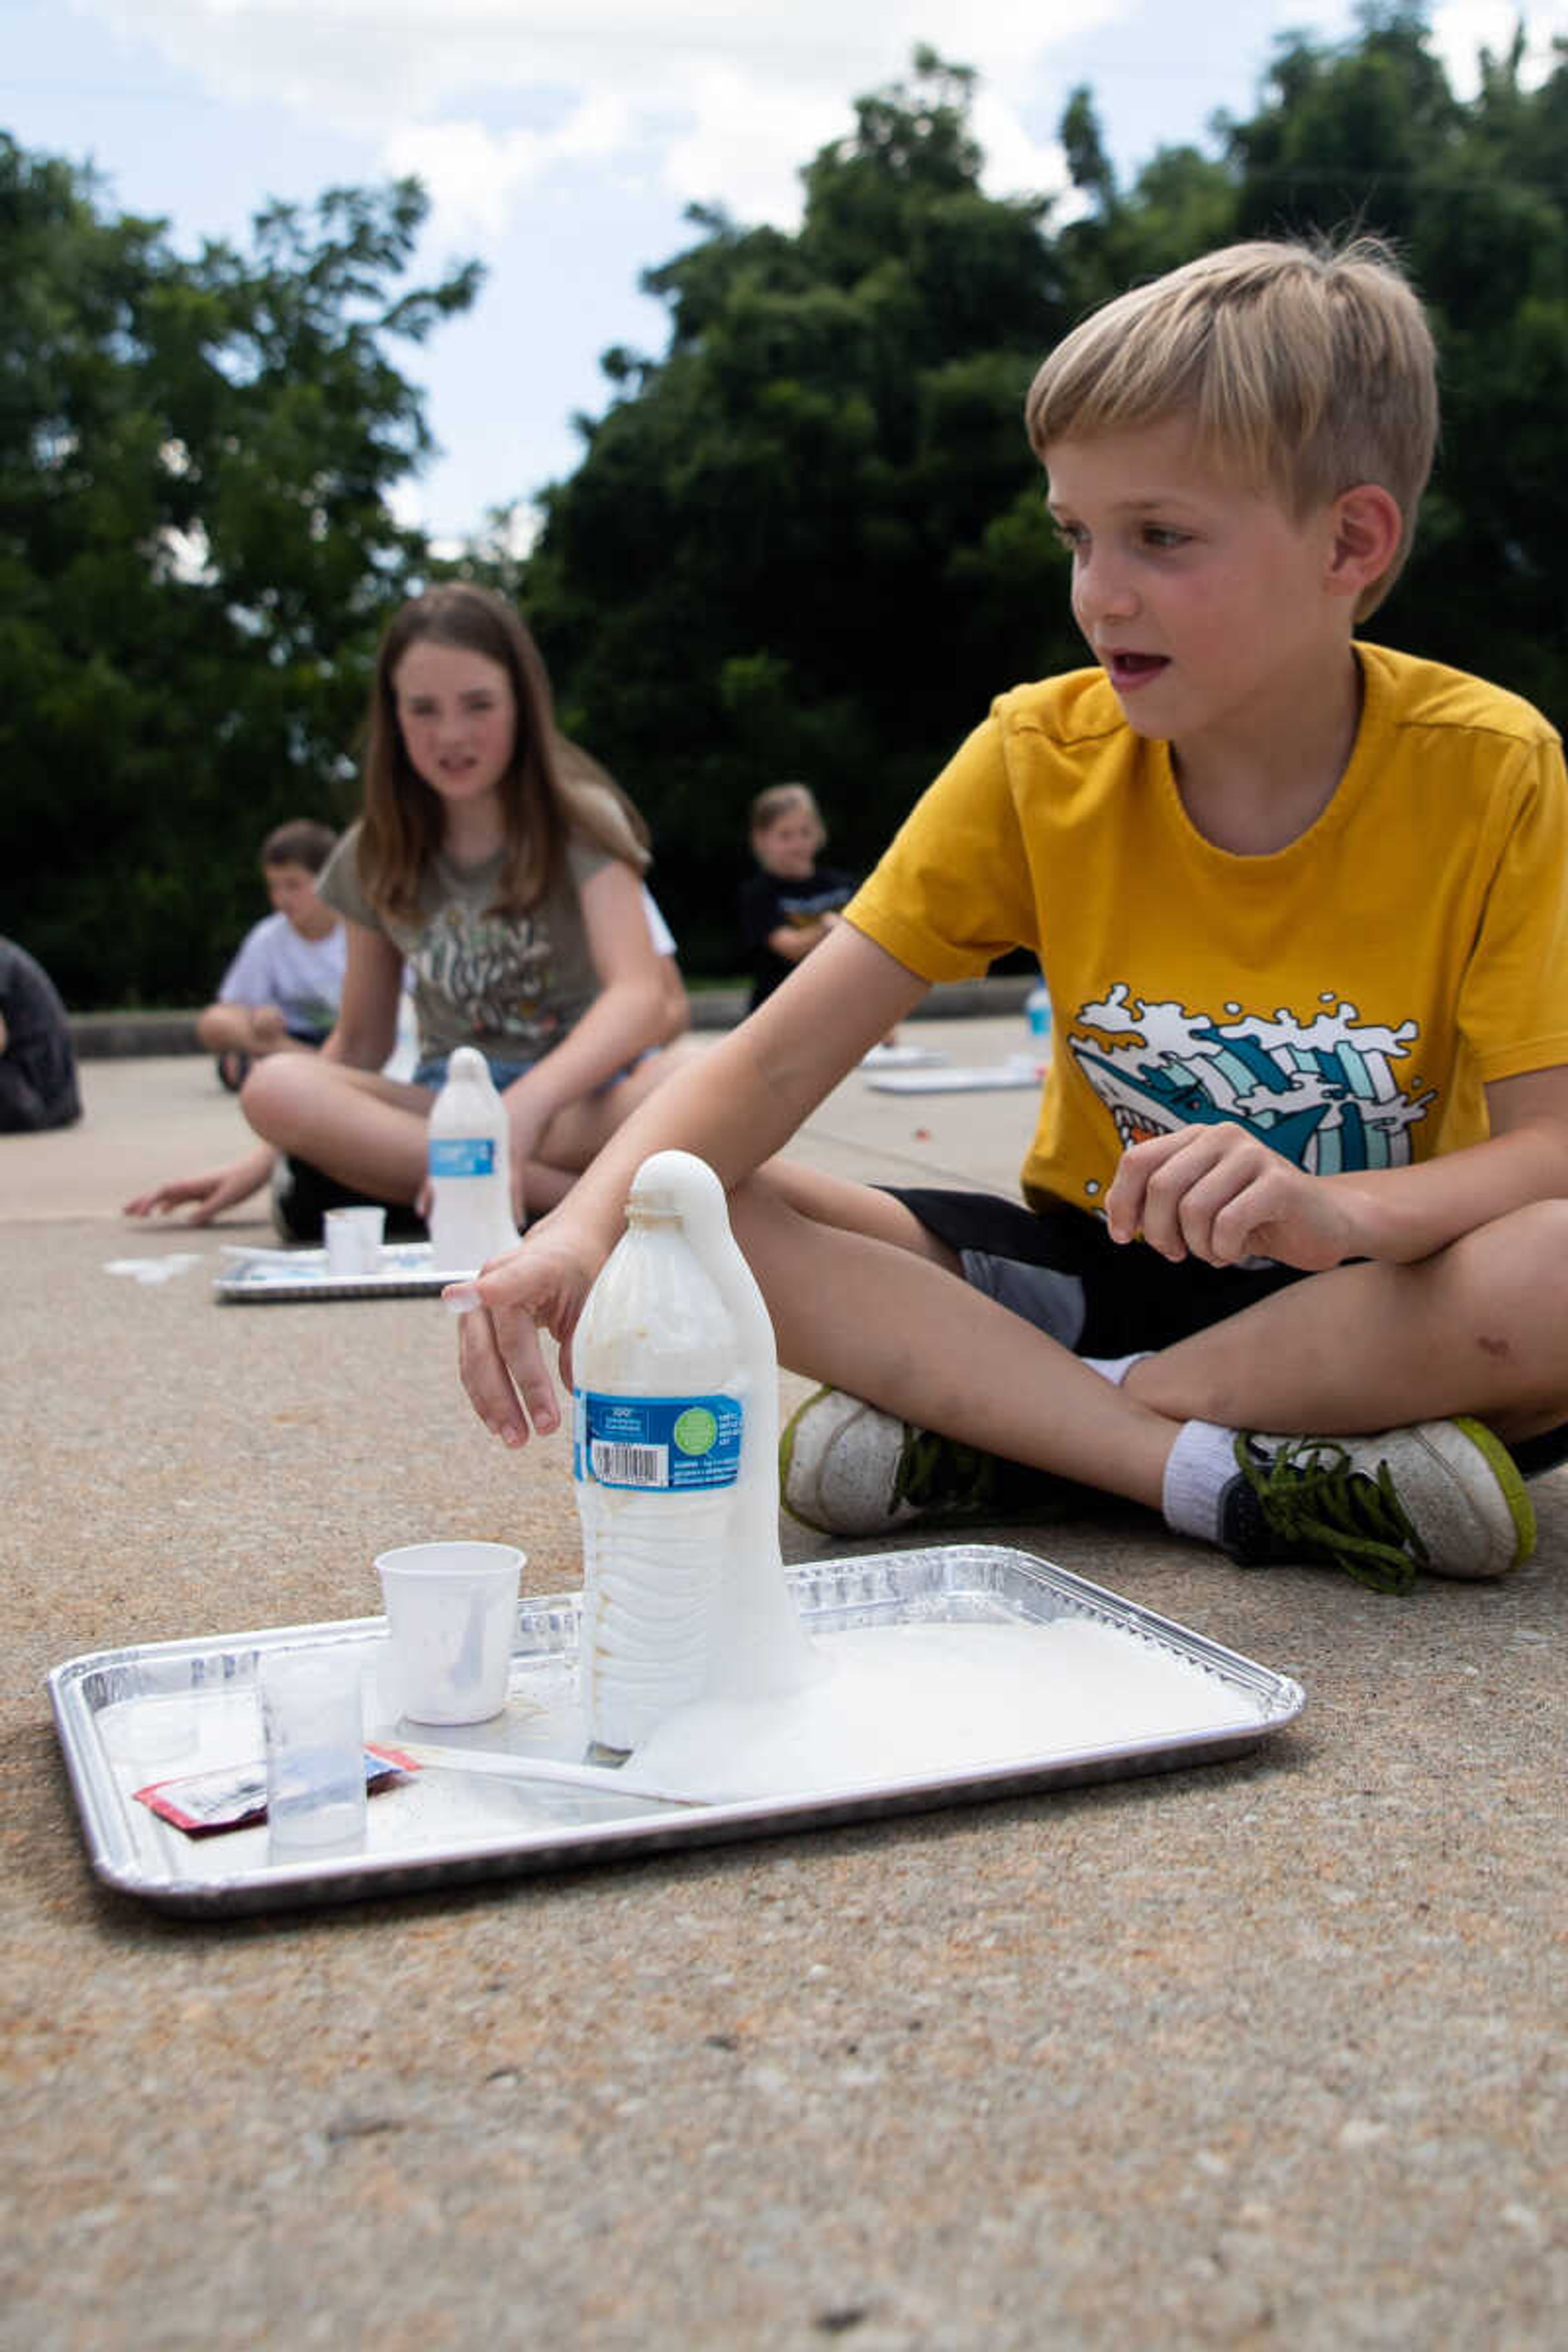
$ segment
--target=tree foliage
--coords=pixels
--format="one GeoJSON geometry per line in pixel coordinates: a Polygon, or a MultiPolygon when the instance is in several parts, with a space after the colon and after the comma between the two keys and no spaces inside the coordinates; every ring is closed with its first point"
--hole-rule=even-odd
{"type": "Polygon", "coordinates": [[[200,1000],[258,906],[256,848],[269,824],[293,814],[335,814],[335,787],[363,697],[364,658],[386,607],[426,557],[423,540],[395,523],[386,497],[429,446],[419,401],[387,356],[392,339],[417,341],[475,296],[477,274],[460,269],[427,290],[400,289],[426,202],[416,184],[328,193],[310,214],[275,204],[257,216],[250,251],[209,243],[193,262],[175,256],[160,223],[103,215],[91,174],[0,142],[0,929],[22,936],[74,1004],[200,1000]]]}
{"type": "MultiPolygon", "coordinates": [[[[803,776],[828,811],[838,862],[865,866],[996,690],[1083,657],[1022,425],[1022,398],[1039,356],[1078,317],[1118,290],[1237,236],[1365,229],[1394,238],[1430,306],[1441,352],[1445,436],[1414,560],[1373,633],[1497,677],[1568,719],[1561,420],[1568,405],[1568,63],[1530,86],[1520,40],[1485,60],[1476,96],[1454,96],[1417,6],[1370,5],[1351,40],[1279,39],[1248,118],[1216,117],[1203,142],[1166,145],[1121,185],[1087,89],[1065,94],[1060,130],[1072,187],[1055,200],[984,194],[966,71],[922,50],[906,81],[858,101],[848,132],[805,163],[803,220],[789,233],[694,208],[689,243],[644,279],[668,316],[663,352],[605,353],[606,400],[571,477],[542,493],[542,530],[525,559],[503,509],[457,567],[521,597],[546,652],[565,724],[613,768],[654,824],[657,886],[694,971],[732,971],[747,800],[766,783],[803,776]]],[[[19,929],[79,1003],[199,996],[251,908],[254,843],[268,820],[321,803],[353,738],[367,646],[385,609],[432,558],[391,516],[386,495],[426,446],[420,407],[386,353],[473,299],[471,270],[423,292],[399,292],[422,203],[412,184],[262,213],[251,251],[175,259],[158,224],[103,216],[85,174],[0,144],[0,715],[8,791],[0,801],[0,927],[19,929]]]]}
{"type": "Polygon", "coordinates": [[[646,806],[667,854],[668,911],[698,967],[733,964],[732,909],[750,794],[792,774],[818,790],[843,862],[867,865],[993,694],[1023,677],[1083,660],[1021,424],[1022,396],[1037,359],[1071,321],[1121,289],[1237,236],[1365,230],[1394,239],[1430,302],[1440,343],[1447,425],[1418,553],[1375,633],[1494,676],[1568,717],[1560,417],[1568,411],[1568,69],[1526,89],[1520,44],[1486,61],[1478,97],[1457,100],[1432,50],[1421,9],[1369,6],[1352,41],[1279,40],[1250,120],[1215,119],[1211,144],[1163,147],[1123,189],[1109,161],[1089,91],[1070,92],[1060,122],[1072,201],[999,201],[981,192],[966,73],[922,52],[910,82],[858,103],[853,131],[807,164],[799,232],[743,229],[712,210],[691,214],[696,241],[644,280],[669,309],[669,347],[660,359],[613,353],[606,414],[584,424],[582,464],[544,499],[545,526],[522,585],[570,719],[646,806]]]}
{"type": "Polygon", "coordinates": [[[743,229],[710,209],[690,214],[699,239],[643,281],[669,309],[669,346],[662,360],[612,355],[618,396],[584,431],[583,464],[544,499],[545,527],[525,578],[526,601],[556,677],[564,715],[647,808],[668,858],[655,880],[697,967],[734,968],[734,896],[748,796],[770,782],[802,775],[817,785],[843,860],[868,861],[951,742],[958,710],[976,711],[998,685],[1034,672],[1048,650],[1039,585],[1056,561],[1017,422],[1030,372],[1068,316],[1041,232],[1045,204],[986,198],[968,121],[969,76],[922,53],[914,83],[859,101],[854,131],[808,163],[800,230],[743,229]]]}

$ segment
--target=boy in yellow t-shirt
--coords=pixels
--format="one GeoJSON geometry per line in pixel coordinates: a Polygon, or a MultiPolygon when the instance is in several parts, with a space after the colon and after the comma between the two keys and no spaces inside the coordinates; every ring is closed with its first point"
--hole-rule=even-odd
{"type": "Polygon", "coordinates": [[[826,1383],[785,1432],[785,1504],[816,1526],[861,1535],[923,1516],[996,1515],[1076,1482],[1142,1502],[1245,1562],[1323,1559],[1381,1588],[1405,1590],[1419,1569],[1468,1577],[1505,1573],[1534,1543],[1524,1475],[1568,1454],[1568,785],[1558,736],[1529,705],[1470,677],[1355,640],[1405,557],[1437,429],[1434,352],[1421,307],[1384,248],[1363,240],[1342,249],[1262,242],[1220,250],[1120,299],[1077,328],[1040,368],[1026,411],[1094,667],[1005,695],[921,802],[831,937],[751,1020],[631,1118],[564,1202],[480,1279],[462,1331],[462,1376],[481,1418],[510,1444],[560,1421],[535,1330],[568,1340],[590,1283],[620,1231],[626,1184],[647,1152],[675,1145],[707,1158],[731,1189],[734,1226],[773,1310],[783,1360],[826,1383]],[[804,1116],[933,982],[972,973],[1014,946],[1043,956],[1058,1034],[1019,1202],[869,1189],[773,1160],[804,1116]]]}

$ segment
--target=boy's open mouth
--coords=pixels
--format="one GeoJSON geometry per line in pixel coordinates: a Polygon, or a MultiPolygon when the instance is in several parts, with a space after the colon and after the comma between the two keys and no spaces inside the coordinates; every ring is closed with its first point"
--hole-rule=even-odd
{"type": "Polygon", "coordinates": [[[1132,688],[1147,681],[1168,667],[1168,656],[1122,650],[1109,650],[1102,656],[1103,665],[1111,682],[1117,688],[1132,688]]]}

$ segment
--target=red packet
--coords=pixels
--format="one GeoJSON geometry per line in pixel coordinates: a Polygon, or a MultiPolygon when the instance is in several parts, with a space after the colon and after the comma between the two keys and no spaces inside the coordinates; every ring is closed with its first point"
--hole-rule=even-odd
{"type": "MultiPolygon", "coordinates": [[[[220,1834],[264,1822],[267,1814],[266,1764],[257,1759],[152,1783],[133,1792],[135,1799],[161,1818],[193,1838],[220,1834]]],[[[412,1760],[392,1747],[368,1744],[363,1750],[367,1793],[374,1794],[419,1769],[412,1760]]]]}

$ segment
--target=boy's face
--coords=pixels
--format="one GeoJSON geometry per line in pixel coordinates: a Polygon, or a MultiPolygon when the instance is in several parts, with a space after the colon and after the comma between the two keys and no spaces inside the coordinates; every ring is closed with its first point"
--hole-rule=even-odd
{"type": "Polygon", "coordinates": [[[1047,454],[1049,509],[1073,557],[1072,603],[1075,618],[1110,682],[1129,724],[1141,734],[1194,747],[1206,739],[1249,748],[1277,739],[1306,694],[1343,673],[1353,601],[1328,585],[1337,535],[1333,506],[1296,520],[1275,495],[1252,488],[1197,457],[1187,419],[1179,418],[1053,445],[1047,454]]]}
{"type": "Polygon", "coordinates": [[[753,836],[753,849],[758,860],[767,872],[784,879],[804,879],[811,875],[823,837],[822,829],[815,814],[805,807],[789,807],[753,836]]]}
{"type": "Polygon", "coordinates": [[[266,866],[263,870],[269,901],[275,911],[284,914],[293,928],[306,938],[320,938],[331,929],[337,918],[317,894],[315,875],[302,864],[288,861],[266,866]]]}

